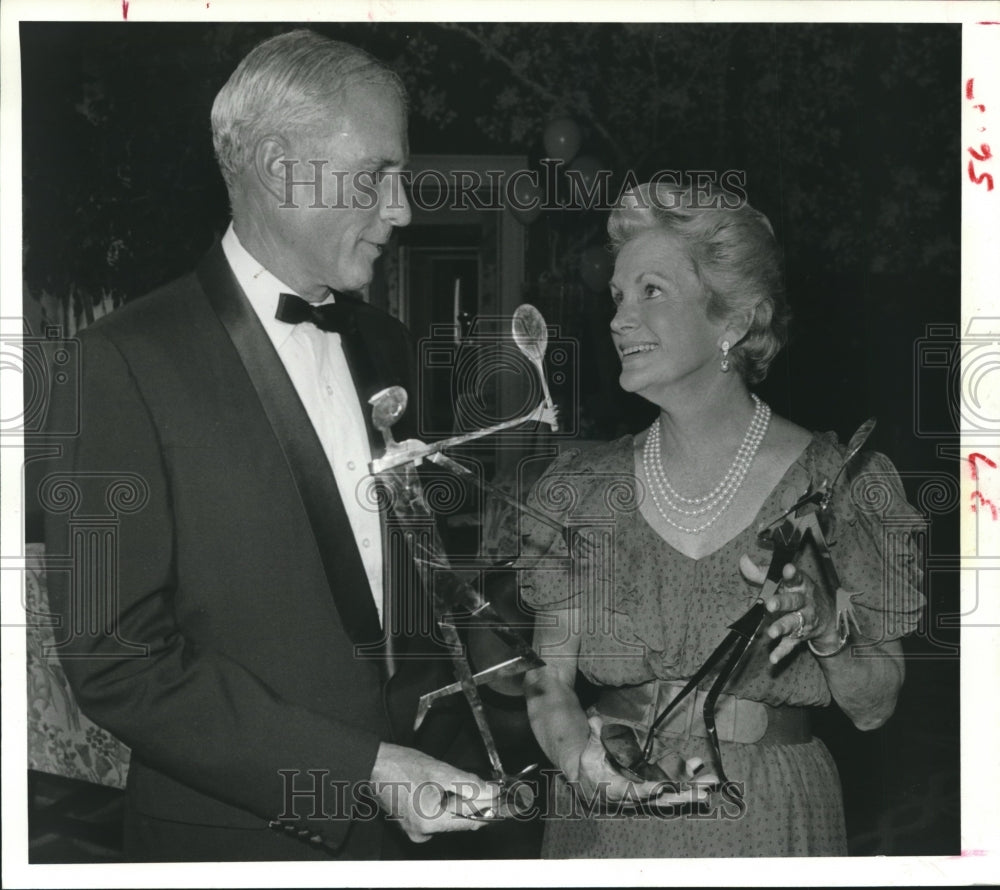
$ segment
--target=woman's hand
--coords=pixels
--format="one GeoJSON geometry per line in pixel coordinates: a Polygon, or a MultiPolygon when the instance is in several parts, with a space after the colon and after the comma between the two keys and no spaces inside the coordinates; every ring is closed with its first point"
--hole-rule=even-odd
{"type": "MultiPolygon", "coordinates": [[[[770,654],[770,663],[777,664],[800,644],[808,640],[815,640],[819,649],[835,649],[840,639],[833,599],[808,576],[790,562],[783,567],[782,579],[774,595],[764,603],[770,613],[782,613],[769,627],[767,633],[771,639],[779,641],[770,654]]],[[[749,583],[762,586],[766,580],[767,568],[756,565],[746,554],[740,558],[740,571],[749,583]]]]}
{"type": "Polygon", "coordinates": [[[709,787],[719,784],[716,775],[703,772],[704,764],[698,757],[687,760],[685,764],[686,776],[675,781],[658,781],[636,782],[627,778],[616,770],[609,762],[601,740],[602,719],[598,714],[588,718],[590,733],[586,744],[580,756],[578,775],[568,777],[578,783],[579,791],[588,803],[599,793],[610,804],[625,800],[667,807],[701,801],[707,799],[709,787]]]}

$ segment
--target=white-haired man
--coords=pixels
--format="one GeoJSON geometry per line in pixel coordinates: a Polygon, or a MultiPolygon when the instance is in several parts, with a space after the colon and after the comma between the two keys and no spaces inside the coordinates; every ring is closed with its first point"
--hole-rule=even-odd
{"type": "MultiPolygon", "coordinates": [[[[373,391],[396,382],[412,387],[409,341],[401,325],[354,295],[372,279],[372,267],[395,226],[406,226],[411,214],[397,176],[408,156],[405,96],[396,75],[357,48],[300,29],[263,42],[244,59],[217,97],[211,114],[215,148],[230,196],[233,223],[195,271],[112,314],[82,336],[81,430],[50,478],[72,487],[78,508],[49,514],[47,536],[50,552],[70,555],[73,571],[51,574],[51,601],[66,619],[59,653],[83,710],[133,748],[127,793],[126,854],[136,860],[359,859],[381,856],[384,813],[397,820],[413,841],[482,824],[456,815],[466,799],[483,803],[492,791],[479,779],[412,749],[392,744],[382,703],[383,667],[378,652],[383,582],[380,516],[364,498],[371,431],[362,406],[373,391]],[[113,540],[118,565],[110,578],[95,577],[79,535],[81,520],[119,504],[113,540]],[[133,497],[115,500],[124,485],[133,497]]],[[[71,405],[54,406],[55,422],[71,405]]]]}

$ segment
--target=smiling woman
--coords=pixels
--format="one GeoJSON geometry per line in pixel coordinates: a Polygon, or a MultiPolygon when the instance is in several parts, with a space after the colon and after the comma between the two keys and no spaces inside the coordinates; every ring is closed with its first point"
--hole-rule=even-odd
{"type": "Polygon", "coordinates": [[[629,194],[608,222],[617,261],[610,287],[616,309],[610,332],[621,360],[620,384],[660,408],[650,429],[587,452],[564,452],[534,490],[534,504],[564,522],[573,515],[614,521],[578,529],[593,546],[576,549],[569,577],[530,568],[538,556],[568,557],[564,544],[541,525],[531,528],[523,598],[553,619],[536,624],[535,647],[547,665],[526,677],[529,714],[536,737],[564,778],[557,785],[558,811],[587,817],[548,821],[543,854],[551,857],[844,855],[847,851],[839,777],[826,746],[810,732],[809,709],[835,703],[860,730],[878,727],[892,714],[904,675],[899,639],[914,629],[923,604],[912,533],[920,524],[888,459],[871,451],[852,461],[833,435],[815,434],[775,414],[748,386],[761,380],[784,341],[787,320],[777,247],[769,221],[748,205],[728,209],[695,191],[645,185],[629,194]],[[619,772],[604,755],[605,723],[644,742],[656,716],[691,682],[705,676],[727,631],[755,599],[763,600],[766,631],[754,640],[709,713],[704,692],[657,726],[645,760],[619,772]],[[773,562],[757,530],[827,479],[839,479],[823,505],[823,521],[837,528],[836,580],[814,547],[780,546],[773,562]],[[601,689],[596,704],[585,713],[574,691],[578,671],[601,689]],[[868,493],[876,488],[883,495],[875,512],[868,493]],[[677,802],[696,799],[693,811],[679,811],[677,802]]]}
{"type": "MultiPolygon", "coordinates": [[[[713,185],[707,194],[697,192],[684,208],[682,195],[674,186],[651,188],[646,184],[624,199],[620,208],[609,220],[608,231],[619,259],[616,269],[622,264],[621,254],[635,241],[656,235],[673,241],[673,248],[663,248],[654,263],[662,270],[668,270],[676,283],[677,276],[699,290],[705,301],[704,312],[714,321],[744,320],[746,327],[743,337],[730,341],[730,360],[751,384],[763,379],[771,361],[785,343],[789,313],[785,302],[780,253],[768,218],[744,202],[732,207],[727,204],[732,195],[713,185]]],[[[621,300],[613,286],[616,305],[621,300]]]]}
{"type": "Polygon", "coordinates": [[[617,311],[611,326],[613,340],[622,360],[621,387],[627,391],[638,393],[651,401],[656,401],[655,392],[659,385],[669,386],[692,374],[711,373],[722,342],[738,339],[726,319],[712,320],[706,311],[707,296],[682,242],[671,234],[654,230],[641,234],[625,244],[619,254],[611,289],[617,311]]]}

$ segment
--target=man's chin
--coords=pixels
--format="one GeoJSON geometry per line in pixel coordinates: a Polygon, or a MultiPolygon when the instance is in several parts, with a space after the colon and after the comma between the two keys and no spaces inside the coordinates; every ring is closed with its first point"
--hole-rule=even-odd
{"type": "Polygon", "coordinates": [[[367,271],[363,270],[357,270],[354,274],[342,277],[340,285],[331,285],[333,290],[349,293],[363,292],[373,280],[374,275],[373,268],[369,267],[367,271]]]}

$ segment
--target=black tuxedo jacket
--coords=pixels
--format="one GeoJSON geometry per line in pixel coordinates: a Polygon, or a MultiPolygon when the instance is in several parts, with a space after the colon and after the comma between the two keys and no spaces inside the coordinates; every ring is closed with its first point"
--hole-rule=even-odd
{"type": "MultiPolygon", "coordinates": [[[[376,653],[381,632],[365,573],[329,463],[280,360],[216,244],[196,271],[125,307],[83,332],[79,405],[67,399],[52,407],[55,424],[65,424],[67,412],[79,410],[80,432],[46,479],[48,553],[69,556],[68,571],[50,573],[52,610],[65,619],[59,654],[83,710],[133,749],[127,792],[131,811],[186,825],[260,829],[273,858],[302,858],[301,836],[319,834],[330,854],[352,859],[378,856],[382,827],[366,794],[344,794],[344,789],[368,778],[388,725],[382,706],[383,665],[376,653]],[[289,793],[323,784],[323,798],[300,795],[290,801],[302,818],[287,821],[295,832],[268,823],[289,815],[289,793]],[[95,546],[95,516],[104,520],[102,543],[95,546]],[[70,489],[73,496],[62,500],[52,493],[70,489]],[[367,645],[370,657],[360,657],[355,647],[367,645]]],[[[413,394],[411,345],[403,325],[367,304],[358,311],[358,328],[381,378],[355,381],[362,399],[386,385],[403,384],[413,394]]]]}

